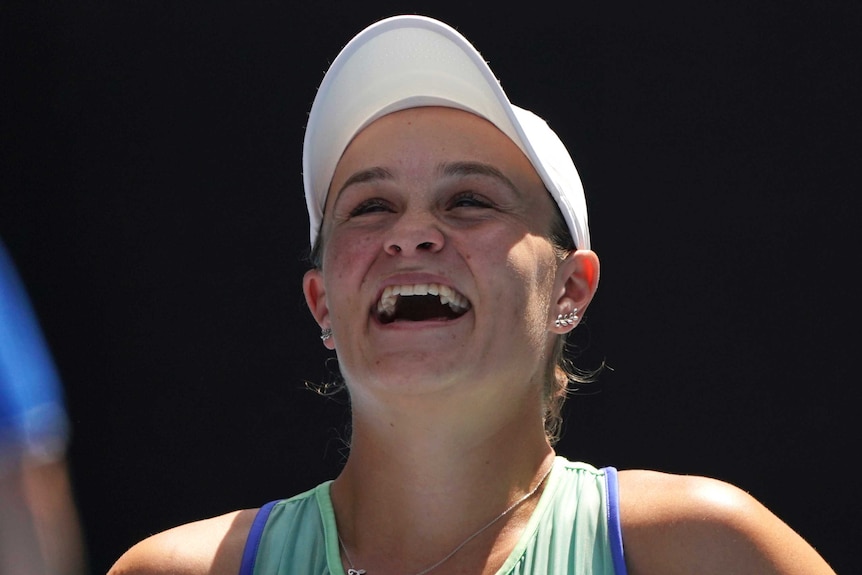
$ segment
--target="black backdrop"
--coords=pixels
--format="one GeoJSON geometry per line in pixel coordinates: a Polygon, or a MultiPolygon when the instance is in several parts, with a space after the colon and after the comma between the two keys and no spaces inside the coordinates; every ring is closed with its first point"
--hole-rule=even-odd
{"type": "Polygon", "coordinates": [[[860,508],[851,473],[859,448],[857,355],[859,134],[860,10],[829,0],[797,6],[787,2],[693,3],[564,3],[524,7],[468,2],[148,2],[2,3],[2,175],[0,231],[26,282],[65,383],[74,432],[70,456],[94,574],[102,572],[132,542],[173,525],[296,493],[338,473],[345,404],[316,396],[302,384],[327,378],[326,357],[300,291],[308,230],[301,188],[300,151],[307,110],[328,63],[351,35],[379,17],[407,11],[439,16],[462,30],[490,61],[513,100],[543,115],[569,145],[587,187],[594,246],[603,263],[600,291],[578,332],[579,366],[609,365],[600,383],[569,401],[561,454],[599,464],[719,476],[750,491],[810,540],[840,572],[849,573],[860,508]]]}

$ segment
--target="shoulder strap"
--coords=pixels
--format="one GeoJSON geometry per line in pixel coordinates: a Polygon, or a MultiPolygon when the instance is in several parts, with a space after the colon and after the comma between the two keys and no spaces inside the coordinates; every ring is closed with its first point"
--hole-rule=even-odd
{"type": "Polygon", "coordinates": [[[270,513],[275,505],[279,501],[272,501],[259,508],[249,532],[243,553],[239,575],[253,575],[258,549],[263,532],[270,513]]]}
{"type": "Polygon", "coordinates": [[[627,575],[624,553],[619,508],[619,491],[617,471],[614,467],[604,467],[605,474],[607,497],[608,504],[607,509],[608,532],[609,542],[615,574],[618,575],[627,575]]]}

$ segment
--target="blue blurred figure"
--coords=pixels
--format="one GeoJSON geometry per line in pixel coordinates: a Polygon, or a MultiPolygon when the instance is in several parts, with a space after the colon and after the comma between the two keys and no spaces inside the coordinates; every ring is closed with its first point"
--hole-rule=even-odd
{"type": "Polygon", "coordinates": [[[83,540],[69,478],[66,456],[69,428],[60,379],[23,284],[4,245],[0,241],[0,575],[83,575],[85,562],[83,540]]]}

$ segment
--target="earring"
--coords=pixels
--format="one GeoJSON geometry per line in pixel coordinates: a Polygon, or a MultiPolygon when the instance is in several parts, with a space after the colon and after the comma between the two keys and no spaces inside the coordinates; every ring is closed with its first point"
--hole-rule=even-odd
{"type": "Polygon", "coordinates": [[[326,341],[332,337],[332,329],[328,327],[327,328],[323,328],[321,331],[320,338],[322,341],[326,341]]]}
{"type": "Polygon", "coordinates": [[[573,325],[577,322],[579,318],[576,314],[577,308],[574,309],[574,310],[566,314],[559,314],[557,318],[554,323],[555,327],[564,327],[573,325]]]}

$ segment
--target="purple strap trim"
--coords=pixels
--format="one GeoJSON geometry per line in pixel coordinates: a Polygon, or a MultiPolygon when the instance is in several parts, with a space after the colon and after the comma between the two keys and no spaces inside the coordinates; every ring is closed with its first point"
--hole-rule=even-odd
{"type": "Polygon", "coordinates": [[[278,501],[271,501],[260,508],[257,513],[250,529],[244,549],[240,568],[239,575],[253,575],[258,550],[263,531],[271,511],[278,501]]]}
{"type": "Polygon", "coordinates": [[[619,495],[617,471],[614,467],[604,467],[605,475],[608,504],[607,509],[608,532],[610,548],[615,575],[627,575],[627,571],[624,556],[623,542],[619,509],[619,495]]]}

